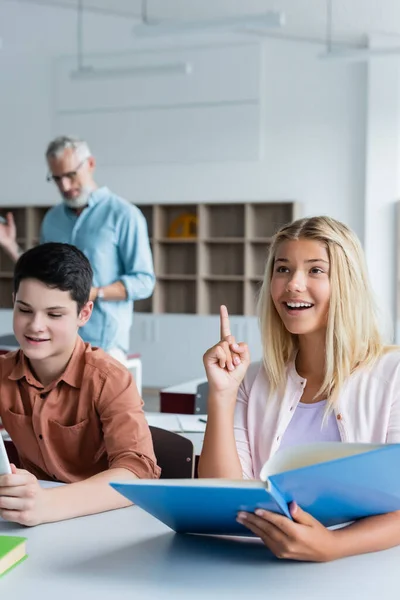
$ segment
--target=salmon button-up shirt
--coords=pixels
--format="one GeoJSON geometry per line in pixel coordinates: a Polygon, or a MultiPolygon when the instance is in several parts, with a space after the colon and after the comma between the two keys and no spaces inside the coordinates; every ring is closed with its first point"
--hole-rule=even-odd
{"type": "Polygon", "coordinates": [[[156,478],[160,475],[153,449],[151,434],[142,409],[143,403],[130,372],[121,364],[107,355],[104,351],[86,344],[78,337],[73,353],[64,372],[58,379],[47,386],[43,386],[37,379],[31,369],[28,361],[21,350],[0,356],[0,416],[5,427],[16,447],[23,467],[40,479],[50,479],[68,483],[80,481],[111,468],[125,468],[140,478],[156,478]]]}

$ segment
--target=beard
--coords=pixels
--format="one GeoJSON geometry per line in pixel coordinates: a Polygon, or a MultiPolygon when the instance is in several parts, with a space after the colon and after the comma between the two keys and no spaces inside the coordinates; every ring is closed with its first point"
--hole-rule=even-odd
{"type": "Polygon", "coordinates": [[[71,209],[77,209],[85,207],[88,203],[90,196],[94,190],[90,188],[82,188],[81,192],[78,197],[72,198],[67,198],[62,193],[62,199],[66,206],[71,209]]]}

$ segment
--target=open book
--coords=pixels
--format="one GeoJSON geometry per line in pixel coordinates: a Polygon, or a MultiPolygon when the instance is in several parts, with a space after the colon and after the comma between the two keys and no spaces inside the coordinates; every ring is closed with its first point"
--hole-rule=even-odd
{"type": "Polygon", "coordinates": [[[212,534],[251,535],[249,531],[235,520],[239,511],[253,512],[257,508],[262,508],[291,517],[287,505],[293,500],[327,527],[369,516],[400,510],[400,444],[381,445],[328,442],[284,449],[269,460],[263,467],[259,480],[195,479],[155,480],[137,480],[111,484],[111,486],[134,503],[167,525],[176,532],[212,534]]]}

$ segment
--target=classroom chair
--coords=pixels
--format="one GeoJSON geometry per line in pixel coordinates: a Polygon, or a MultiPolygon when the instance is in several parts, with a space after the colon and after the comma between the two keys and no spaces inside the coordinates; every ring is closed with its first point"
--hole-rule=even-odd
{"type": "Polygon", "coordinates": [[[188,439],[180,434],[162,429],[151,425],[149,428],[151,432],[156,459],[158,464],[161,468],[161,479],[193,478],[194,474],[194,447],[192,442],[188,439]]]}
{"type": "MultiPolygon", "coordinates": [[[[194,448],[192,442],[188,439],[176,433],[172,432],[156,427],[150,426],[154,449],[157,461],[162,470],[161,478],[167,479],[186,478],[192,478],[194,474],[194,448]]],[[[19,457],[14,444],[10,439],[4,441],[9,460],[19,468],[20,464],[19,457]]]]}

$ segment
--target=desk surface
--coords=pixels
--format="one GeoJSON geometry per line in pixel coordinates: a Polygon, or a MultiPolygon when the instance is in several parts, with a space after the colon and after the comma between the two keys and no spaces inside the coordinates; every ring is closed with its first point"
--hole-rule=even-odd
{"type": "MultiPolygon", "coordinates": [[[[170,393],[177,394],[175,393],[192,394],[196,394],[198,385],[205,383],[207,380],[205,377],[197,379],[191,380],[178,384],[164,388],[159,391],[162,393],[170,393]]],[[[1,341],[1,336],[0,339],[1,341]]]]}
{"type": "Polygon", "coordinates": [[[347,600],[361,598],[365,600],[397,600],[399,596],[398,567],[400,560],[400,548],[379,553],[355,557],[325,564],[286,562],[273,558],[257,540],[175,535],[165,526],[136,506],[98,515],[25,529],[0,521],[0,534],[24,535],[28,538],[27,545],[29,558],[0,580],[1,597],[17,600],[38,596],[41,600],[84,600],[120,599],[159,600],[214,599],[219,598],[263,600],[267,598],[282,600],[347,600]]]}

